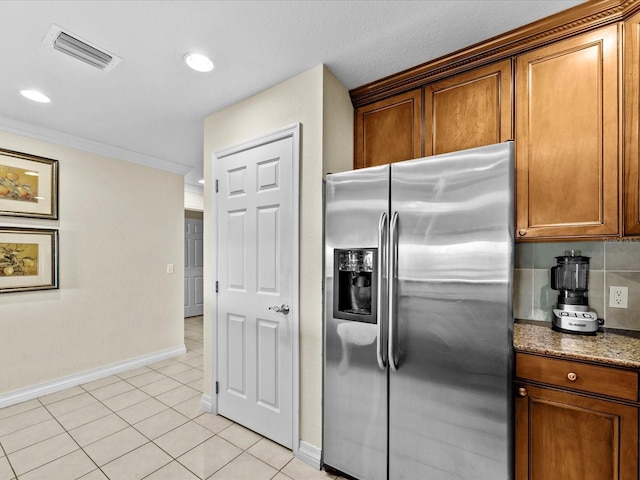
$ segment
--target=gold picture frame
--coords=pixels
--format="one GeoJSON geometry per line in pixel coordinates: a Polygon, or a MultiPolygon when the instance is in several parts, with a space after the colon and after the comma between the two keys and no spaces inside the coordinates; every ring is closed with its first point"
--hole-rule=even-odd
{"type": "Polygon", "coordinates": [[[0,227],[0,293],[53,289],[59,288],[58,283],[58,229],[43,229],[12,227],[0,227]]]}
{"type": "Polygon", "coordinates": [[[58,161],[51,159],[0,148],[0,215],[7,216],[17,216],[48,219],[58,219],[58,161]]]}

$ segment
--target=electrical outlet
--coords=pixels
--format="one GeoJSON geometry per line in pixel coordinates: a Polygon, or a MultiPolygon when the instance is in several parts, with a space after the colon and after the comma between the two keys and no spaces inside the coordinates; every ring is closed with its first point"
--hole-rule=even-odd
{"type": "Polygon", "coordinates": [[[615,308],[621,308],[625,309],[628,308],[628,287],[618,286],[610,286],[609,299],[609,306],[615,308]]]}
{"type": "Polygon", "coordinates": [[[167,264],[167,270],[166,268],[167,274],[173,274],[174,272],[174,264],[167,264]]]}

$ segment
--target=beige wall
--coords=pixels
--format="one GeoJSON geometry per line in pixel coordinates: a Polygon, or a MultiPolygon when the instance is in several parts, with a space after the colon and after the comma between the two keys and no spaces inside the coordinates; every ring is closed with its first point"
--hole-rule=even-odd
{"type": "Polygon", "coordinates": [[[27,138],[0,132],[0,147],[59,160],[59,221],[1,217],[1,225],[60,229],[60,290],[7,293],[0,294],[0,394],[50,381],[183,345],[183,236],[184,208],[183,177],[177,175],[27,138]],[[167,263],[174,263],[176,275],[165,274],[167,263]]]}
{"type": "MultiPolygon", "coordinates": [[[[297,122],[301,122],[300,233],[300,406],[300,439],[319,448],[322,438],[321,412],[322,360],[322,180],[326,165],[330,164],[333,171],[350,169],[353,161],[353,111],[347,91],[324,66],[318,66],[254,96],[207,117],[204,123],[205,209],[205,218],[213,218],[213,201],[211,188],[217,167],[211,163],[212,153],[221,149],[268,133],[297,122]]],[[[214,258],[209,252],[213,249],[214,227],[210,222],[205,222],[205,279],[205,394],[212,395],[212,379],[215,366],[212,343],[213,295],[212,282],[215,278],[214,258]]]]}

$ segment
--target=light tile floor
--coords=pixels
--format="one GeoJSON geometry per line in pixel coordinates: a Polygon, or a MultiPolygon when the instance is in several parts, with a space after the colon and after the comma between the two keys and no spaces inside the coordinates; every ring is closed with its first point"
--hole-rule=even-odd
{"type": "Polygon", "coordinates": [[[0,480],[105,480],[194,480],[198,479],[233,480],[295,480],[336,479],[331,474],[316,470],[294,457],[291,451],[223,417],[204,413],[200,407],[203,378],[203,339],[202,316],[185,319],[185,336],[186,354],[19,404],[0,409],[0,480]]]}

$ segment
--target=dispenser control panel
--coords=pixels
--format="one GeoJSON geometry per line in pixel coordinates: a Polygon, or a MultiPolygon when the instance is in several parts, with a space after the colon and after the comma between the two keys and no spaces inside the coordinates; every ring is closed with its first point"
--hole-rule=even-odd
{"type": "Polygon", "coordinates": [[[334,249],[334,294],[333,313],[335,318],[370,323],[376,323],[377,287],[377,248],[367,248],[365,249],[334,249]]]}

